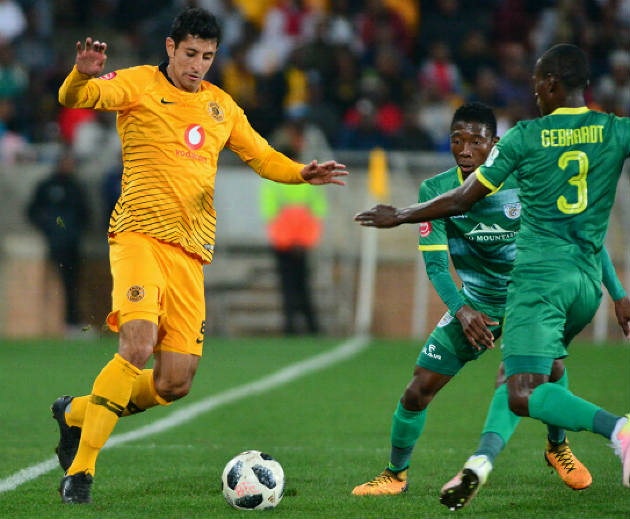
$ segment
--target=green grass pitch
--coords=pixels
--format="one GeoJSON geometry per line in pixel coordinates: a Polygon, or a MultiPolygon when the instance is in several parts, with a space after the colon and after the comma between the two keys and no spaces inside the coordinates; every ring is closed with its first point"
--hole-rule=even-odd
{"type": "MultiPolygon", "coordinates": [[[[621,486],[621,464],[603,438],[586,432],[568,434],[574,451],[589,468],[595,481],[589,489],[580,492],[569,490],[543,460],[546,428],[538,422],[524,418],[504,452],[498,457],[489,480],[469,506],[458,512],[450,512],[438,502],[439,488],[454,475],[477,446],[501,353],[493,350],[463,370],[437,397],[430,407],[423,435],[417,444],[411,464],[409,493],[402,496],[363,498],[350,495],[353,486],[373,477],[385,467],[389,454],[389,430],[395,405],[410,377],[419,348],[416,342],[373,340],[367,348],[351,358],[283,385],[217,408],[186,423],[103,451],[98,462],[91,506],[62,505],[56,489],[62,474],[59,467],[0,495],[0,518],[76,517],[81,518],[147,518],[250,517],[258,512],[239,512],[227,506],[221,494],[220,476],[225,463],[234,455],[246,449],[259,449],[271,454],[282,463],[287,479],[287,493],[277,509],[258,513],[282,518],[402,518],[406,517],[555,518],[628,518],[630,503],[628,491],[621,486]]],[[[79,395],[88,392],[95,376],[116,350],[114,337],[90,341],[0,341],[0,440],[0,483],[21,470],[51,458],[58,438],[56,423],[50,418],[49,405],[61,394],[79,395]]],[[[205,397],[251,382],[283,367],[336,347],[341,339],[208,339],[191,395],[167,408],[157,408],[119,421],[114,434],[135,430],[205,397]]],[[[574,344],[567,362],[571,390],[615,413],[624,414],[630,409],[629,347],[627,343],[602,346],[574,344]]]]}

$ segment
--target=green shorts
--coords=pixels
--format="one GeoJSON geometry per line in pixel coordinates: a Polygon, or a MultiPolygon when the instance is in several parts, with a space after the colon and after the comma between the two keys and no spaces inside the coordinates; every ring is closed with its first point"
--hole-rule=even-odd
{"type": "Polygon", "coordinates": [[[506,372],[506,377],[516,373],[539,373],[550,374],[553,359],[566,357],[569,343],[592,319],[600,303],[601,297],[600,281],[585,273],[577,267],[564,262],[556,265],[529,264],[515,267],[508,290],[502,349],[506,372]]]}
{"type": "MultiPolygon", "coordinates": [[[[459,320],[447,312],[442,318],[427,340],[418,357],[416,364],[431,371],[445,375],[454,376],[469,361],[475,360],[487,350],[483,345],[480,351],[474,348],[466,338],[459,320]]],[[[494,320],[500,323],[499,325],[489,327],[495,338],[495,342],[501,335],[501,325],[504,316],[491,315],[486,311],[485,313],[494,320]]],[[[467,304],[478,311],[485,311],[477,307],[470,300],[466,300],[467,304]]]]}

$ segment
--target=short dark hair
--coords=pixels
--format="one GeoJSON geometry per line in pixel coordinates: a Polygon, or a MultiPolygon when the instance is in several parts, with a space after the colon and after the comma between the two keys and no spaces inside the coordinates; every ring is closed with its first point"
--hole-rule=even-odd
{"type": "Polygon", "coordinates": [[[173,21],[171,29],[170,36],[175,41],[175,47],[189,35],[198,38],[206,40],[215,39],[218,47],[221,39],[221,29],[215,16],[203,8],[188,8],[178,14],[173,21]]]}
{"type": "Polygon", "coordinates": [[[539,72],[543,75],[550,74],[558,79],[564,87],[570,90],[580,89],[585,90],[588,86],[590,74],[590,67],[585,53],[578,47],[574,45],[565,43],[561,43],[553,46],[544,53],[540,59],[539,64],[539,72]]]}
{"type": "Polygon", "coordinates": [[[497,132],[497,122],[493,110],[486,104],[478,102],[469,102],[459,107],[454,114],[451,124],[451,131],[456,122],[462,121],[467,122],[476,122],[485,125],[491,131],[492,137],[495,137],[497,132]]]}

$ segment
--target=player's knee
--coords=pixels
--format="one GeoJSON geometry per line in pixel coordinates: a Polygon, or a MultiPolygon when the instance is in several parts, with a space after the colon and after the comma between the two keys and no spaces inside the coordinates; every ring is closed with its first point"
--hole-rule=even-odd
{"type": "Polygon", "coordinates": [[[167,401],[171,402],[183,398],[190,392],[191,384],[187,381],[177,381],[159,379],[155,381],[155,388],[158,394],[167,401]]]}
{"type": "Polygon", "coordinates": [[[149,321],[139,320],[133,320],[122,325],[120,329],[119,342],[119,354],[126,360],[142,370],[152,355],[157,338],[157,326],[153,323],[149,321]]]}
{"type": "Polygon", "coordinates": [[[410,385],[406,389],[401,399],[402,404],[404,408],[410,411],[421,411],[425,409],[433,398],[434,394],[426,391],[421,387],[410,385]]]}
{"type": "Polygon", "coordinates": [[[529,415],[528,402],[528,395],[521,393],[516,392],[508,391],[508,403],[510,410],[518,416],[525,417],[529,415]]]}

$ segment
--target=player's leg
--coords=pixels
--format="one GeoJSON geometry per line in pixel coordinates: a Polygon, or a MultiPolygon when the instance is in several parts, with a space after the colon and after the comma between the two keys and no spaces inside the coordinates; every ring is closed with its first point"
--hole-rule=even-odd
{"type": "Polygon", "coordinates": [[[164,289],[164,278],[161,264],[157,258],[154,244],[146,237],[133,233],[123,233],[110,240],[110,261],[114,285],[112,294],[113,311],[108,317],[108,323],[114,331],[120,331],[118,351],[97,377],[85,406],[85,413],[77,452],[61,483],[60,492],[64,502],[89,502],[91,482],[95,472],[95,463],[99,452],[111,433],[118,419],[128,404],[134,383],[152,353],[158,337],[158,318],[160,310],[160,294],[164,289]]]}
{"type": "Polygon", "coordinates": [[[391,451],[389,465],[383,472],[370,481],[354,488],[352,493],[356,495],[370,495],[399,494],[407,489],[407,472],[415,445],[423,430],[428,405],[445,384],[465,365],[466,361],[475,358],[479,355],[467,341],[458,320],[453,318],[447,313],[434,330],[419,354],[413,376],[399,402],[393,416],[391,432],[391,451]]]}
{"type": "Polygon", "coordinates": [[[373,479],[354,488],[352,492],[355,495],[375,495],[398,494],[406,491],[408,487],[407,478],[407,471],[415,445],[423,430],[427,407],[435,395],[453,377],[431,371],[421,366],[415,366],[414,374],[398,404],[393,416],[391,431],[391,448],[390,461],[388,467],[373,479]]]}
{"type": "MultiPolygon", "coordinates": [[[[544,457],[549,466],[554,468],[564,483],[571,488],[575,490],[581,490],[586,488],[592,484],[592,476],[588,470],[575,455],[571,449],[564,429],[550,424],[547,424],[548,433],[544,457]]],[[[567,371],[562,359],[556,359],[553,363],[549,381],[568,390],[569,381],[567,371]]]]}
{"type": "MultiPolygon", "coordinates": [[[[624,465],[624,484],[629,485],[627,473],[630,473],[630,441],[627,437],[627,418],[616,415],[571,393],[568,389],[549,382],[553,359],[566,356],[566,346],[571,338],[589,323],[598,307],[601,296],[600,287],[589,277],[577,269],[564,269],[562,273],[563,285],[557,290],[550,292],[548,286],[532,286],[544,281],[546,273],[522,272],[517,276],[513,273],[512,284],[508,292],[508,309],[504,355],[506,374],[508,378],[508,399],[511,410],[520,416],[528,416],[564,429],[575,431],[588,430],[609,438],[620,454],[624,465]],[[527,315],[526,308],[536,308],[536,316],[527,315]],[[539,293],[545,293],[547,297],[543,301],[539,293]],[[527,278],[527,283],[522,284],[517,281],[527,278]],[[519,285],[528,287],[524,290],[518,290],[519,285]]],[[[560,272],[553,272],[556,279],[560,272]]]]}
{"type": "Polygon", "coordinates": [[[440,492],[440,502],[452,510],[456,510],[465,506],[471,501],[482,485],[486,482],[493,467],[494,459],[504,448],[519,422],[520,418],[510,411],[508,405],[507,390],[503,364],[501,363],[498,370],[495,385],[495,392],[491,401],[483,430],[478,447],[474,454],[467,459],[462,469],[449,481],[442,488],[440,492]]]}
{"type": "Polygon", "coordinates": [[[150,358],[157,335],[157,325],[150,321],[137,319],[124,323],[120,329],[119,351],[103,369],[95,380],[89,400],[86,407],[84,420],[77,452],[60,485],[60,491],[63,501],[69,503],[83,503],[90,502],[90,489],[95,470],[97,456],[112,432],[129,399],[135,378],[141,373],[141,369],[150,358]]]}

